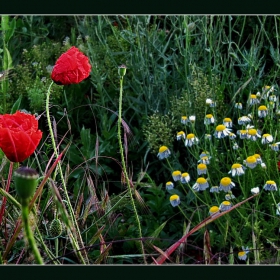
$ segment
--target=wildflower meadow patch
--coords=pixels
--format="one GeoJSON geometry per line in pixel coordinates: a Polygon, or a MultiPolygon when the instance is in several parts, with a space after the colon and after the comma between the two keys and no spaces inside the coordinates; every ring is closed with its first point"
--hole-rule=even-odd
{"type": "Polygon", "coordinates": [[[128,15],[40,16],[2,15],[0,43],[0,169],[1,184],[0,191],[0,265],[158,265],[279,264],[280,204],[279,192],[280,178],[280,126],[279,85],[280,69],[278,16],[266,16],[128,15]]]}

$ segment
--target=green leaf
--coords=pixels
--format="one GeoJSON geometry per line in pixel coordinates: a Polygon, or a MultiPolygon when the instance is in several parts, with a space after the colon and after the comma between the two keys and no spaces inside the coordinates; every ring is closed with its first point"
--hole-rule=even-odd
{"type": "Polygon", "coordinates": [[[4,49],[3,65],[3,70],[11,69],[13,68],[12,59],[12,58],[8,49],[4,46],[3,50],[4,49]]]}
{"type": "Polygon", "coordinates": [[[165,222],[160,225],[151,235],[150,233],[150,237],[152,237],[152,239],[148,240],[146,243],[150,245],[152,245],[154,240],[158,237],[160,233],[163,229],[165,226],[167,222],[166,220],[165,222]]]}
{"type": "Polygon", "coordinates": [[[10,40],[14,33],[16,26],[16,20],[14,17],[10,22],[9,20],[9,16],[5,15],[1,17],[1,26],[2,32],[4,39],[5,43],[6,43],[10,40]]]}
{"type": "Polygon", "coordinates": [[[9,28],[9,16],[7,15],[2,15],[1,18],[1,30],[3,31],[7,31],[9,28]]]}
{"type": "Polygon", "coordinates": [[[17,110],[19,110],[21,104],[22,96],[21,94],[14,104],[11,110],[10,114],[14,114],[17,110]]]}

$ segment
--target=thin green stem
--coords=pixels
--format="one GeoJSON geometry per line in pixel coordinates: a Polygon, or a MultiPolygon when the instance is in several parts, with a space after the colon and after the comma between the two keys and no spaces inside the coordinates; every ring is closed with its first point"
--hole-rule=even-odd
{"type": "MultiPolygon", "coordinates": [[[[76,232],[81,244],[82,244],[82,240],[78,225],[76,220],[73,208],[71,204],[70,198],[69,198],[66,185],[63,174],[60,162],[60,160],[57,165],[58,167],[63,186],[66,199],[68,204],[68,208],[70,211],[71,223],[75,225],[76,232]]],[[[53,83],[52,81],[47,91],[46,104],[46,112],[48,125],[52,144],[56,158],[58,158],[58,152],[57,152],[55,140],[51,122],[50,115],[49,107],[50,103],[49,104],[51,89],[53,83]]],[[[83,264],[87,264],[81,252],[79,247],[79,243],[75,240],[74,235],[70,234],[72,242],[72,243],[74,247],[77,251],[77,253],[80,259],[83,264]]]]}
{"type": "Polygon", "coordinates": [[[142,233],[141,226],[139,218],[133,196],[132,189],[130,185],[130,181],[127,172],[125,160],[124,155],[122,140],[121,133],[122,110],[122,106],[123,88],[123,76],[120,76],[120,88],[119,105],[118,124],[118,139],[120,151],[122,165],[125,178],[128,188],[130,199],[133,209],[137,224],[139,234],[141,251],[142,251],[143,257],[144,262],[146,263],[144,247],[142,241],[141,242],[142,237],[142,233]]]}
{"type": "Polygon", "coordinates": [[[33,235],[32,231],[29,224],[28,217],[29,213],[28,200],[23,200],[22,203],[22,220],[26,236],[27,239],[30,247],[34,255],[35,259],[38,264],[44,264],[43,260],[37,247],[36,242],[33,235]]]}
{"type": "Polygon", "coordinates": [[[58,247],[59,244],[58,243],[59,241],[57,237],[54,241],[55,243],[55,254],[57,259],[58,257],[58,249],[59,245],[58,247]]]}
{"type": "Polygon", "coordinates": [[[190,221],[190,220],[186,215],[182,208],[178,205],[178,207],[185,218],[189,223],[190,221]]]}

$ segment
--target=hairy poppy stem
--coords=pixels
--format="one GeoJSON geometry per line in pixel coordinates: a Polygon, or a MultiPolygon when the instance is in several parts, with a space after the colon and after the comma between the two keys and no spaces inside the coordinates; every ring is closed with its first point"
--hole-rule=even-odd
{"type": "Polygon", "coordinates": [[[38,264],[44,264],[43,260],[37,247],[36,242],[33,235],[32,231],[29,224],[28,216],[29,214],[28,199],[22,199],[22,220],[26,236],[27,239],[30,247],[34,255],[35,259],[38,264]]]}
{"type": "Polygon", "coordinates": [[[132,205],[138,228],[139,233],[140,245],[143,256],[144,262],[147,264],[145,257],[145,253],[143,243],[141,240],[142,238],[142,233],[141,226],[139,218],[136,207],[135,205],[129,178],[127,172],[126,165],[124,157],[124,153],[121,136],[121,131],[122,111],[122,107],[123,87],[123,78],[125,74],[125,68],[119,67],[120,79],[120,89],[119,102],[118,123],[118,137],[120,152],[122,165],[125,178],[128,187],[128,191],[130,196],[130,200],[132,205]]]}
{"type": "MultiPolygon", "coordinates": [[[[72,234],[72,229],[68,229],[68,234],[69,232],[71,242],[73,246],[76,250],[78,256],[83,264],[87,264],[82,254],[80,249],[79,244],[83,245],[83,242],[75,216],[67,190],[60,162],[60,160],[57,164],[62,182],[63,187],[69,210],[70,214],[71,222],[72,225],[75,225],[75,232],[73,232],[72,234]],[[79,241],[75,240],[74,235],[76,233],[79,240],[79,241]]],[[[46,112],[48,125],[52,144],[56,158],[59,156],[57,151],[56,144],[53,131],[50,117],[49,104],[51,89],[53,82],[52,82],[49,87],[47,92],[46,103],[46,112]]],[[[85,255],[86,259],[88,257],[85,255]]]]}

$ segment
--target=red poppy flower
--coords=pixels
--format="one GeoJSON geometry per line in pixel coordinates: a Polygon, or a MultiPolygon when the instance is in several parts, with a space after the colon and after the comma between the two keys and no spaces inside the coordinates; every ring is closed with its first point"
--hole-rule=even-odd
{"type": "Polygon", "coordinates": [[[69,50],[61,55],[56,62],[52,71],[51,76],[52,80],[56,83],[60,85],[64,85],[75,84],[79,83],[85,79],[90,75],[91,67],[88,57],[86,56],[75,47],[71,47],[69,50]]]}
{"type": "Polygon", "coordinates": [[[278,167],[278,171],[280,171],[280,161],[277,162],[278,167]]]}
{"type": "Polygon", "coordinates": [[[0,147],[3,151],[9,160],[13,162],[21,162],[28,158],[36,149],[42,137],[42,133],[41,130],[38,130],[38,120],[32,115],[18,111],[14,114],[8,114],[0,115],[0,147]]]}

